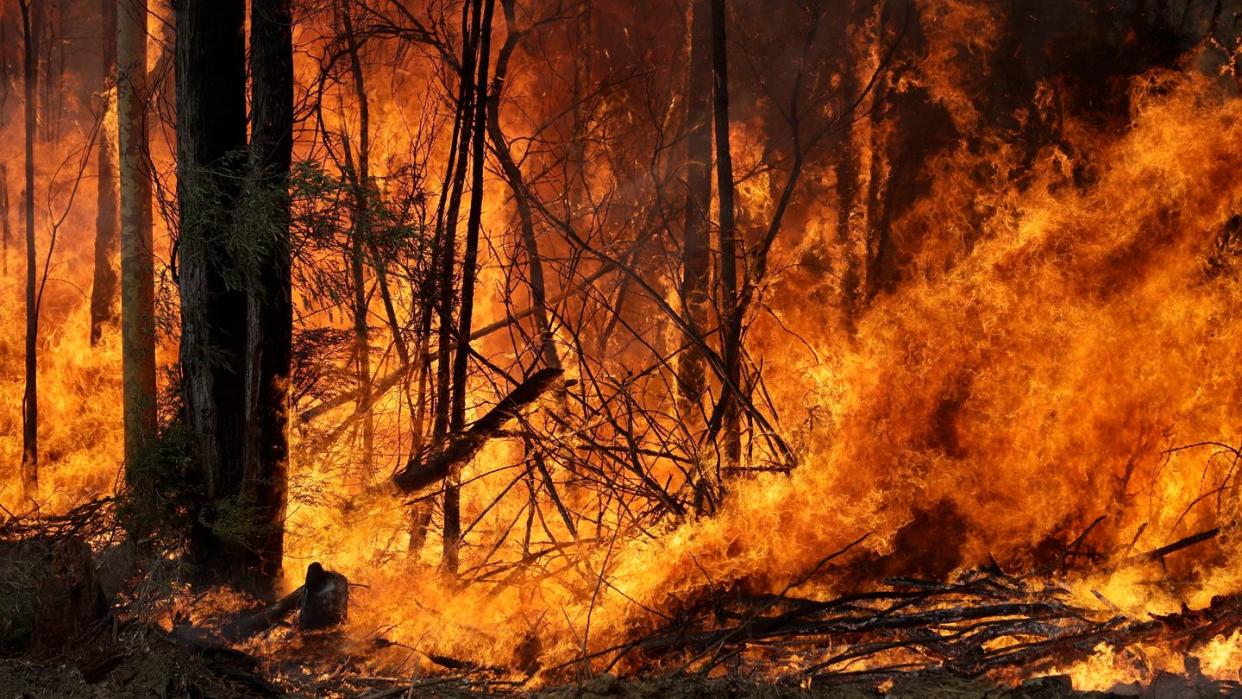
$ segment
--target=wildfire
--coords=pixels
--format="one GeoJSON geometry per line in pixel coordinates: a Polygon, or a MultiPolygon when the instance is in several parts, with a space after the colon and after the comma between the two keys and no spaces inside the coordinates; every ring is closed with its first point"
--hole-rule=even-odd
{"type": "MultiPolygon", "coordinates": [[[[433,54],[413,56],[393,36],[400,21],[357,15],[374,33],[356,59],[367,81],[365,121],[355,87],[343,77],[340,14],[298,7],[296,70],[301,121],[294,156],[315,188],[294,195],[296,335],[307,349],[293,379],[296,402],[285,533],[285,593],[299,586],[308,563],[320,560],[356,584],[344,637],[374,671],[439,672],[446,657],[540,681],[661,667],[656,651],[632,657],[626,645],[718,605],[789,594],[824,605],[888,579],[946,582],[984,570],[1017,578],[1005,601],[1050,605],[1075,623],[1161,619],[1237,594],[1242,341],[1242,288],[1237,243],[1242,201],[1242,101],[1237,97],[1236,48],[1199,40],[1173,60],[1100,81],[1125,108],[1102,118],[1063,73],[1038,80],[1030,101],[992,93],[1014,21],[1004,3],[967,0],[853,8],[850,23],[793,62],[824,62],[791,90],[849,86],[861,97],[792,107],[824,130],[818,141],[782,121],[773,85],[742,72],[731,132],[746,283],[755,284],[744,331],[748,429],[742,463],[730,467],[703,437],[714,421],[710,400],[687,408],[676,392],[682,342],[679,254],[668,219],[685,177],[662,133],[680,121],[681,103],[644,114],[671,76],[633,78],[630,67],[684,59],[684,34],[601,2],[595,32],[617,14],[636,35],[595,37],[601,45],[575,59],[574,37],[538,33],[544,3],[523,3],[512,21],[542,40],[515,51],[496,121],[529,184],[520,191],[488,160],[474,329],[505,328],[479,337],[467,398],[469,422],[489,411],[540,357],[521,216],[535,215],[553,308],[550,334],[571,387],[546,394],[461,469],[462,568],[451,578],[440,568],[438,489],[398,493],[385,480],[413,456],[434,451],[417,399],[434,373],[434,343],[401,347],[401,335],[429,314],[422,257],[451,156],[451,71],[433,54]],[[363,350],[355,350],[348,231],[358,224],[340,152],[357,158],[367,141],[374,197],[392,240],[365,254],[363,350]],[[784,216],[761,271],[751,260],[775,216],[784,216]],[[358,351],[365,353],[371,403],[355,400],[358,351]],[[781,201],[800,149],[808,151],[791,203],[781,201]],[[737,470],[704,505],[703,486],[722,467],[737,470]],[[587,62],[591,85],[565,82],[587,62]],[[525,196],[540,202],[532,215],[517,208],[525,196]]],[[[0,503],[8,513],[57,512],[122,488],[120,337],[88,343],[94,202],[67,182],[97,128],[80,109],[54,141],[39,143],[37,245],[50,261],[39,349],[43,464],[37,493],[27,496],[15,468],[0,475],[0,503]]],[[[1065,673],[1079,690],[1101,690],[1173,676],[1239,680],[1242,633],[1234,629],[1194,645],[1155,636],[1124,647],[1100,641],[1089,653],[999,680],[1065,673]]],[[[24,300],[14,247],[0,292],[0,460],[20,463],[24,300]]],[[[845,659],[853,641],[834,626],[823,645],[786,652],[755,642],[738,653],[771,680],[829,669],[860,671],[923,662],[906,647],[845,659]]],[[[176,603],[155,613],[170,631],[179,609],[204,624],[247,603],[229,590],[198,598],[178,588],[176,603]]],[[[20,119],[3,123],[11,215],[17,216],[20,119]]],[[[174,191],[169,131],[152,146],[161,193],[174,191]]],[[[278,634],[245,641],[243,649],[276,656],[291,640],[278,634]]],[[[1003,653],[1030,640],[1021,628],[1008,629],[982,646],[1003,653]]],[[[160,280],[167,329],[176,325],[171,271],[160,280]]],[[[160,365],[176,367],[177,337],[161,335],[160,365]]],[[[930,611],[957,609],[956,587],[925,603],[930,611]]],[[[749,33],[739,40],[767,60],[777,52],[749,33]]],[[[160,227],[157,244],[171,261],[173,232],[160,227]]],[[[968,619],[936,628],[950,640],[968,619]]],[[[703,628],[730,628],[722,610],[703,628]]],[[[506,24],[494,44],[520,31],[506,24]]]]}

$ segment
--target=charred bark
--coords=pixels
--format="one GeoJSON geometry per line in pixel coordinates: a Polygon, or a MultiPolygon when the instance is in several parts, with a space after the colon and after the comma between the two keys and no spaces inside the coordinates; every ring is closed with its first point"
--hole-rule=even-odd
{"type": "Polygon", "coordinates": [[[521,410],[535,401],[554,386],[563,373],[561,369],[543,369],[533,375],[517,387],[486,414],[468,428],[451,437],[441,449],[426,458],[417,455],[412,456],[403,469],[393,476],[392,481],[401,492],[409,493],[442,481],[470,460],[489,440],[498,436],[504,425],[516,417],[521,410]]]}
{"type": "Polygon", "coordinates": [[[23,489],[27,496],[33,495],[38,485],[38,400],[37,377],[37,345],[39,310],[36,301],[36,252],[34,202],[35,172],[34,143],[37,126],[37,92],[36,47],[39,39],[32,27],[31,6],[28,0],[19,0],[23,25],[24,52],[25,124],[25,190],[24,197],[26,252],[26,294],[25,381],[23,400],[23,441],[21,470],[23,489]]]}
{"type": "Polygon", "coordinates": [[[250,61],[253,117],[250,150],[253,184],[256,188],[266,226],[259,229],[260,240],[254,241],[257,259],[247,292],[247,438],[242,500],[254,507],[256,534],[254,538],[255,574],[266,581],[280,577],[283,542],[283,523],[286,503],[293,316],[291,274],[289,184],[293,137],[293,57],[291,0],[251,0],[250,61]]]}
{"type": "Polygon", "coordinates": [[[117,70],[117,38],[118,6],[116,0],[102,0],[103,66],[101,78],[102,109],[98,148],[97,209],[93,283],[92,287],[90,340],[93,347],[98,343],[105,328],[116,325],[118,318],[117,306],[118,274],[115,261],[119,247],[116,138],[107,115],[115,107],[114,99],[117,70]]]}
{"type": "Polygon", "coordinates": [[[246,145],[246,108],[245,3],[241,0],[177,0],[176,11],[178,197],[180,210],[180,292],[182,319],[181,360],[186,414],[191,430],[191,458],[205,499],[190,535],[190,556],[211,579],[242,580],[257,563],[255,551],[236,537],[221,535],[226,515],[246,519],[241,499],[244,470],[248,299],[243,284],[234,216],[239,201],[243,151],[246,145]]]}
{"type": "Polygon", "coordinates": [[[742,390],[740,371],[741,320],[738,316],[737,243],[735,235],[734,204],[734,188],[729,129],[730,125],[727,62],[726,10],[724,0],[712,0],[711,8],[712,26],[712,62],[714,86],[714,110],[719,220],[721,336],[725,387],[722,391],[720,411],[724,444],[724,468],[736,467],[741,458],[740,420],[737,397],[732,393],[742,390]]]}
{"type": "MultiPolygon", "coordinates": [[[[479,25],[478,73],[475,90],[472,142],[471,199],[468,217],[462,267],[461,301],[458,316],[457,341],[453,364],[452,391],[449,429],[452,434],[460,433],[465,423],[465,405],[475,282],[481,222],[485,154],[485,133],[491,29],[495,0],[482,0],[482,14],[479,25]]],[[[461,533],[460,524],[460,495],[452,473],[445,491],[444,512],[444,566],[450,574],[456,574],[461,533]]],[[[476,16],[480,9],[476,3],[476,16]]]]}
{"type": "MultiPolygon", "coordinates": [[[[709,214],[712,190],[711,177],[712,155],[712,35],[711,6],[709,0],[696,0],[692,4],[690,28],[689,69],[686,91],[686,160],[685,173],[686,189],[685,218],[683,235],[681,296],[688,333],[701,334],[709,325],[710,239],[709,214]]],[[[678,386],[687,408],[698,403],[706,387],[705,361],[693,338],[687,336],[685,344],[691,347],[681,355],[678,367],[678,386]]]]}

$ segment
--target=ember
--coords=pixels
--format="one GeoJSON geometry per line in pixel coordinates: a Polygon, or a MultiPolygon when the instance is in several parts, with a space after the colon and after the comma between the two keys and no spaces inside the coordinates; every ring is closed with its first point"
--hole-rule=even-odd
{"type": "Polygon", "coordinates": [[[1242,693],[1242,576],[1238,575],[1242,445],[1242,4],[1235,0],[678,0],[663,3],[598,0],[0,0],[0,328],[0,601],[0,684],[33,694],[323,695],[632,690],[635,694],[809,692],[1055,696],[1094,691],[1163,695],[1242,693]]]}

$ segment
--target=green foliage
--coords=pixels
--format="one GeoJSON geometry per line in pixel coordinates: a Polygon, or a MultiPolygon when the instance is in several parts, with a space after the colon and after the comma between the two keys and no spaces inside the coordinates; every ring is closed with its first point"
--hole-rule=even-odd
{"type": "Polygon", "coordinates": [[[180,541],[188,531],[201,497],[201,491],[194,476],[190,454],[191,443],[189,429],[178,419],[165,428],[149,450],[135,464],[127,464],[128,480],[131,485],[120,497],[118,513],[127,530],[140,540],[162,542],[180,549],[180,541]]]}
{"type": "MultiPolygon", "coordinates": [[[[412,166],[400,168],[384,178],[374,178],[358,190],[350,173],[331,170],[322,163],[308,160],[294,163],[290,179],[291,228],[294,281],[306,306],[316,310],[346,308],[352,303],[353,288],[348,269],[348,259],[356,245],[362,244],[367,262],[372,268],[381,263],[395,284],[420,286],[431,273],[430,254],[432,245],[425,194],[420,172],[412,166]]],[[[407,309],[415,317],[419,309],[407,309]]]]}

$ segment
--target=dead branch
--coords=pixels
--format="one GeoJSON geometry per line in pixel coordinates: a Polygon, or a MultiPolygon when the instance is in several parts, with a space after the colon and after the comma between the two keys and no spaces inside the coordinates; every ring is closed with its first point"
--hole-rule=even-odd
{"type": "Polygon", "coordinates": [[[543,369],[533,375],[517,387],[486,414],[461,433],[450,437],[444,447],[423,461],[418,454],[412,456],[405,467],[392,477],[392,481],[403,493],[410,493],[442,480],[457,468],[470,460],[488,441],[497,436],[506,423],[515,418],[520,410],[536,400],[554,385],[564,372],[559,369],[543,369]]]}

